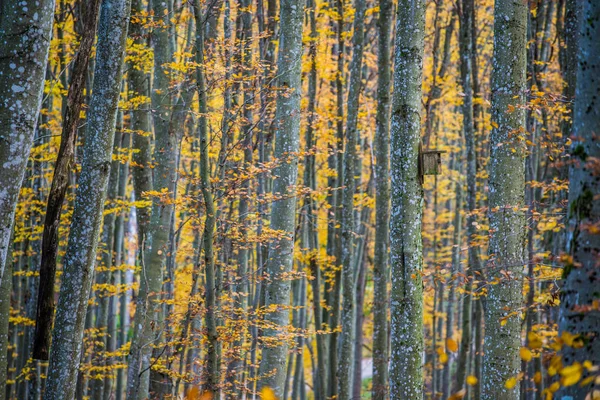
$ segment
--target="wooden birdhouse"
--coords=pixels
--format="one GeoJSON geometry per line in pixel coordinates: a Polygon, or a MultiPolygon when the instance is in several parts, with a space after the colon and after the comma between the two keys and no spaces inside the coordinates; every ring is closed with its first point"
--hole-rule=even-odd
{"type": "Polygon", "coordinates": [[[423,181],[424,175],[437,175],[441,174],[441,154],[446,152],[445,151],[434,149],[426,150],[422,150],[421,146],[419,146],[419,160],[420,178],[422,183],[423,181]]]}

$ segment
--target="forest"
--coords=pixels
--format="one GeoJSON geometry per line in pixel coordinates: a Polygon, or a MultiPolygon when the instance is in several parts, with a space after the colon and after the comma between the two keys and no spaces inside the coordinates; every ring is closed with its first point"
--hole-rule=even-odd
{"type": "Polygon", "coordinates": [[[287,400],[600,400],[600,0],[0,0],[0,400],[242,399],[287,400]]]}

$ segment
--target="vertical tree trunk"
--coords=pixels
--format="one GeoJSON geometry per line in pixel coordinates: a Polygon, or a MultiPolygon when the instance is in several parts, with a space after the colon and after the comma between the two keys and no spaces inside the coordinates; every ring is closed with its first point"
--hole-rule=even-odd
{"type": "MultiPolygon", "coordinates": [[[[316,20],[316,4],[315,0],[311,0],[308,4],[309,21],[311,42],[309,46],[310,68],[308,76],[308,94],[307,123],[305,140],[307,153],[305,160],[304,185],[311,189],[313,193],[317,191],[317,173],[316,166],[314,125],[317,119],[316,105],[317,101],[317,46],[318,34],[316,20]]],[[[310,254],[309,263],[309,269],[313,279],[311,278],[314,322],[316,331],[324,330],[321,303],[321,271],[319,263],[318,210],[311,192],[305,196],[306,227],[308,239],[308,246],[310,254]]],[[[326,337],[322,334],[316,334],[317,365],[315,371],[315,383],[314,394],[316,400],[324,400],[327,393],[326,346],[326,337]]]]}
{"type": "Polygon", "coordinates": [[[471,21],[474,11],[474,0],[460,0],[460,16],[459,39],[461,84],[464,94],[462,109],[463,119],[463,133],[466,145],[467,173],[467,229],[468,263],[465,274],[467,278],[463,303],[462,326],[462,333],[459,357],[457,363],[457,383],[456,388],[457,392],[464,388],[468,368],[469,352],[472,346],[471,340],[472,322],[472,304],[473,300],[471,295],[472,283],[476,272],[481,270],[479,254],[475,245],[472,241],[476,232],[476,217],[474,213],[476,206],[476,173],[477,166],[475,142],[475,134],[473,122],[473,98],[472,77],[473,71],[471,67],[472,54],[473,50],[471,36],[471,21]]]}
{"type": "Polygon", "coordinates": [[[380,11],[377,24],[378,28],[378,74],[375,155],[376,159],[375,172],[376,202],[376,222],[373,277],[373,363],[372,396],[373,400],[383,400],[387,399],[388,371],[388,278],[389,206],[390,196],[389,173],[389,153],[390,83],[390,39],[393,19],[392,10],[393,5],[391,0],[379,0],[380,11]]]}
{"type": "Polygon", "coordinates": [[[200,116],[198,124],[198,135],[200,142],[200,187],[205,205],[205,221],[203,239],[203,244],[205,267],[206,288],[205,292],[206,300],[206,313],[205,318],[207,331],[206,360],[204,367],[203,389],[208,392],[217,393],[219,380],[218,340],[216,315],[217,291],[215,283],[215,267],[213,245],[215,222],[215,211],[211,185],[209,179],[209,145],[207,121],[207,97],[204,70],[204,47],[203,18],[200,0],[194,0],[194,11],[196,27],[196,61],[198,65],[197,70],[197,86],[200,116]]]}
{"type": "Polygon", "coordinates": [[[25,7],[18,1],[4,1],[0,6],[0,43],[3,44],[0,51],[0,202],[0,284],[9,250],[15,210],[29,155],[41,106],[50,40],[52,35],[52,25],[54,13],[54,0],[40,0],[25,7]]]}
{"type": "Polygon", "coordinates": [[[12,252],[10,252],[7,257],[5,268],[5,277],[0,284],[0,383],[0,399],[10,399],[9,390],[9,385],[6,384],[8,376],[9,360],[8,354],[9,341],[10,337],[9,332],[9,320],[11,301],[11,293],[13,285],[13,279],[12,275],[13,271],[13,261],[12,252]]]}
{"type": "Polygon", "coordinates": [[[36,322],[33,352],[33,359],[47,360],[50,343],[52,324],[54,313],[54,291],[57,253],[58,253],[59,228],[61,212],[68,186],[71,169],[73,165],[76,138],[80,113],[83,103],[83,90],[86,80],[89,62],[95,37],[100,4],[100,0],[95,0],[84,3],[82,14],[82,22],[86,28],[80,40],[78,52],[73,63],[61,137],[61,141],[53,175],[52,184],[48,198],[44,223],[40,269],[40,283],[38,292],[36,322]]]}
{"type": "MultiPolygon", "coordinates": [[[[270,244],[266,270],[271,279],[266,288],[265,299],[267,308],[271,306],[277,309],[268,313],[265,318],[270,323],[285,330],[289,321],[290,282],[286,276],[291,270],[293,259],[296,202],[294,186],[297,180],[297,167],[298,161],[295,154],[299,149],[301,82],[302,38],[304,7],[304,0],[282,0],[280,4],[281,9],[280,16],[281,33],[279,42],[278,77],[278,86],[286,89],[278,94],[276,106],[276,118],[275,149],[274,156],[279,162],[272,174],[277,177],[273,183],[273,193],[279,195],[272,205],[271,222],[270,228],[283,233],[281,237],[273,240],[270,244]]],[[[276,338],[278,332],[273,328],[264,331],[264,336],[274,338],[276,343],[264,345],[260,367],[261,379],[259,383],[260,387],[270,387],[279,398],[283,398],[287,345],[276,338]]]]}
{"type": "Polygon", "coordinates": [[[396,29],[394,87],[391,132],[391,149],[392,211],[390,225],[390,242],[392,270],[390,396],[392,400],[401,399],[420,400],[423,396],[423,287],[421,274],[422,268],[422,241],[421,236],[423,192],[418,160],[420,147],[421,105],[426,1],[421,0],[409,1],[403,0],[398,4],[396,29]]]}
{"type": "Polygon", "coordinates": [[[103,4],[100,20],[92,100],[90,106],[82,168],[79,180],[68,245],[64,261],[63,281],[59,298],[48,370],[48,377],[44,396],[44,400],[61,399],[73,399],[75,392],[76,376],[80,359],[83,332],[89,292],[94,272],[97,245],[106,192],[111,159],[117,108],[120,91],[124,54],[131,3],[127,0],[106,0],[103,4]]]}
{"type": "Polygon", "coordinates": [[[356,227],[354,211],[354,197],[356,190],[356,183],[355,174],[357,159],[357,147],[359,140],[359,133],[357,129],[361,85],[364,32],[364,21],[366,6],[366,0],[355,0],[354,31],[352,43],[353,53],[349,68],[350,78],[348,91],[347,108],[346,140],[344,158],[342,217],[341,223],[342,231],[342,284],[343,296],[341,321],[342,327],[339,359],[337,367],[338,383],[338,397],[346,399],[352,397],[352,383],[353,353],[352,349],[354,332],[356,283],[354,267],[354,236],[356,232],[356,227]]]}
{"type": "MultiPolygon", "coordinates": [[[[600,356],[600,340],[597,335],[600,330],[600,311],[592,306],[592,302],[597,302],[599,282],[597,256],[600,251],[600,234],[591,227],[597,227],[600,219],[600,204],[597,200],[600,193],[598,162],[600,158],[600,148],[597,143],[600,130],[600,109],[598,105],[600,58],[600,45],[598,41],[600,34],[600,5],[597,1],[587,0],[583,6],[579,40],[577,83],[574,110],[572,155],[573,159],[569,173],[569,230],[567,238],[567,252],[572,258],[564,265],[559,322],[559,334],[567,332],[578,337],[581,347],[564,344],[560,353],[564,367],[589,360],[598,360],[600,356]]],[[[592,384],[582,385],[578,384],[562,388],[558,398],[570,396],[575,399],[584,398],[592,388],[592,384]]],[[[590,374],[584,369],[583,379],[590,374]]]]}
{"type": "Polygon", "coordinates": [[[527,4],[510,0],[500,0],[495,2],[494,45],[492,85],[492,119],[493,129],[490,137],[489,192],[489,216],[491,233],[487,277],[489,282],[499,280],[497,284],[490,285],[486,299],[482,398],[504,400],[519,399],[519,384],[510,389],[505,386],[506,381],[517,376],[520,371],[521,319],[516,311],[522,306],[522,269],[524,262],[525,225],[524,202],[525,176],[525,117],[526,49],[527,4]]]}

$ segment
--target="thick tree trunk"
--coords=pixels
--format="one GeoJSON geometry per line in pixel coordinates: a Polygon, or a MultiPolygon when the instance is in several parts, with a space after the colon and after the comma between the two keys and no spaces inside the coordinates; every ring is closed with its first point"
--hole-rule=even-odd
{"type": "MultiPolygon", "coordinates": [[[[581,364],[586,360],[597,361],[600,357],[600,311],[592,305],[598,298],[599,277],[598,272],[598,254],[600,250],[600,236],[592,227],[597,225],[600,218],[600,203],[597,199],[600,193],[600,182],[598,178],[598,161],[600,157],[600,146],[598,146],[598,134],[600,130],[600,108],[598,104],[600,61],[600,3],[592,0],[586,0],[583,6],[579,40],[577,83],[574,110],[572,154],[573,158],[569,173],[569,231],[567,237],[567,252],[571,257],[564,266],[559,319],[559,334],[569,333],[576,336],[583,346],[570,346],[564,343],[560,353],[564,367],[581,364]]],[[[575,399],[584,398],[592,388],[592,384],[582,385],[578,384],[562,388],[559,398],[570,396],[575,399]]],[[[584,367],[583,379],[590,373],[584,367]]]]}
{"type": "Polygon", "coordinates": [[[277,97],[276,110],[275,157],[279,162],[274,171],[273,193],[278,195],[272,206],[270,229],[282,232],[282,236],[270,242],[268,259],[266,263],[266,273],[270,275],[271,280],[266,286],[265,299],[267,308],[274,307],[274,311],[267,313],[265,320],[279,329],[265,329],[263,336],[274,339],[274,343],[264,344],[260,367],[261,379],[259,383],[260,387],[270,387],[279,398],[283,398],[283,392],[287,354],[287,345],[278,338],[278,330],[286,331],[289,320],[290,284],[287,274],[291,271],[293,259],[296,201],[294,188],[297,180],[297,154],[299,147],[301,82],[302,38],[304,7],[304,0],[282,0],[280,4],[281,9],[280,16],[281,33],[279,42],[278,77],[278,87],[286,88],[277,97]]]}
{"type": "Polygon", "coordinates": [[[100,19],[92,100],[90,105],[82,168],[79,180],[68,245],[64,261],[63,281],[59,298],[48,370],[48,376],[44,399],[72,399],[75,394],[76,377],[82,348],[82,340],[89,293],[94,273],[99,232],[102,218],[110,167],[118,101],[120,92],[125,45],[130,12],[130,2],[126,0],[107,0],[103,3],[100,19]]]}
{"type": "Polygon", "coordinates": [[[71,78],[67,100],[58,155],[54,169],[52,184],[48,198],[44,223],[40,269],[40,282],[37,303],[36,325],[33,349],[33,359],[47,360],[49,351],[53,316],[54,316],[54,291],[56,267],[56,261],[58,250],[59,230],[61,212],[69,182],[69,178],[74,160],[75,145],[80,115],[83,103],[83,90],[86,80],[89,62],[95,37],[100,4],[100,0],[95,0],[84,3],[82,14],[83,23],[86,28],[80,40],[78,52],[73,63],[71,78]]]}
{"type": "Polygon", "coordinates": [[[494,47],[492,85],[492,119],[493,129],[490,137],[489,192],[489,214],[491,237],[488,251],[489,257],[487,274],[488,282],[498,280],[497,284],[490,285],[486,299],[482,399],[506,400],[519,398],[519,384],[510,389],[504,385],[510,378],[516,379],[520,370],[521,320],[517,311],[522,305],[522,275],[524,260],[525,226],[524,200],[525,178],[525,117],[526,49],[527,4],[510,0],[500,0],[495,2],[494,47]]]}
{"type": "Polygon", "coordinates": [[[0,52],[0,205],[0,283],[1,283],[9,249],[15,210],[33,139],[41,106],[50,40],[52,35],[52,25],[54,13],[54,0],[41,0],[24,7],[19,1],[3,1],[0,7],[0,40],[2,44],[0,52]]]}
{"type": "Polygon", "coordinates": [[[391,132],[391,165],[392,211],[390,225],[390,242],[392,270],[390,396],[392,400],[401,399],[420,400],[423,396],[423,286],[421,274],[422,268],[422,241],[421,236],[423,192],[418,159],[420,146],[421,108],[426,4],[423,0],[412,1],[402,0],[398,5],[396,29],[394,87],[391,132]]]}

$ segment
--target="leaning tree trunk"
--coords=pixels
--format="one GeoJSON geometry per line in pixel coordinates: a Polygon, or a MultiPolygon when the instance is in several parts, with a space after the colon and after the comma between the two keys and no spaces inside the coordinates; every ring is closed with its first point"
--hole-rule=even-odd
{"type": "Polygon", "coordinates": [[[376,161],[375,170],[376,204],[376,224],[373,275],[374,297],[373,304],[373,367],[372,396],[373,400],[383,400],[387,397],[388,365],[388,324],[387,320],[388,298],[387,288],[388,282],[389,203],[390,196],[389,173],[389,132],[390,80],[390,35],[392,20],[392,9],[393,5],[391,0],[379,0],[380,10],[378,22],[378,73],[377,104],[375,150],[376,161]]]}
{"type": "Polygon", "coordinates": [[[120,91],[125,46],[130,10],[130,0],[104,0],[99,25],[93,93],[87,120],[88,121],[81,173],[79,177],[68,245],[64,261],[64,270],[55,323],[44,399],[72,399],[75,394],[76,378],[82,349],[83,333],[85,318],[96,259],[96,251],[102,218],[111,160],[117,109],[120,91]]]}
{"type": "MultiPolygon", "coordinates": [[[[600,149],[597,138],[600,131],[600,109],[598,105],[598,93],[600,93],[600,80],[598,76],[600,69],[600,3],[593,0],[587,0],[583,6],[582,22],[580,27],[577,80],[574,110],[573,133],[574,139],[572,147],[573,160],[569,173],[569,231],[567,239],[567,252],[571,257],[564,267],[563,276],[564,281],[561,296],[559,326],[559,333],[567,332],[578,337],[583,346],[571,346],[564,344],[561,352],[562,362],[565,367],[589,360],[596,362],[600,356],[600,311],[592,304],[598,301],[598,289],[600,282],[598,271],[598,254],[600,250],[600,237],[597,228],[600,218],[600,203],[597,199],[600,193],[599,169],[600,149]]],[[[582,386],[578,384],[562,388],[559,398],[584,398],[590,391],[592,383],[582,386]]],[[[584,379],[591,373],[584,369],[584,379]]]]}
{"type": "Polygon", "coordinates": [[[518,311],[522,304],[522,279],[525,236],[524,192],[525,186],[525,131],[526,35],[528,6],[525,2],[509,0],[499,0],[495,2],[494,47],[492,83],[492,131],[490,136],[489,193],[489,216],[491,233],[487,274],[488,281],[500,280],[497,284],[490,285],[486,301],[482,399],[506,400],[519,398],[519,384],[510,389],[504,384],[511,378],[516,379],[520,369],[521,320],[518,311]]]}
{"type": "Polygon", "coordinates": [[[421,236],[423,193],[418,157],[420,146],[421,109],[425,19],[426,4],[424,0],[402,0],[398,5],[396,32],[394,86],[391,132],[391,149],[392,211],[390,223],[390,241],[392,272],[391,319],[390,396],[392,400],[399,399],[421,400],[423,396],[423,286],[421,274],[422,268],[422,240],[421,236]]]}
{"type": "MultiPolygon", "coordinates": [[[[278,86],[286,89],[279,92],[276,105],[276,125],[274,157],[279,161],[273,172],[274,179],[272,192],[277,195],[272,207],[270,229],[282,232],[281,236],[270,243],[268,259],[266,263],[266,273],[270,275],[271,282],[266,286],[265,301],[266,308],[273,307],[273,311],[268,313],[265,318],[269,323],[285,331],[289,322],[290,283],[288,275],[291,270],[293,259],[296,201],[294,186],[297,180],[297,153],[299,149],[301,82],[302,39],[304,8],[304,0],[281,0],[280,23],[281,29],[278,65],[278,86]]],[[[270,387],[279,398],[284,398],[285,363],[287,358],[287,345],[278,337],[278,329],[265,329],[264,336],[275,341],[264,345],[260,367],[261,379],[259,383],[260,387],[270,387]]]]}
{"type": "Polygon", "coordinates": [[[0,78],[0,284],[3,277],[3,273],[9,249],[15,210],[28,159],[41,106],[54,11],[54,0],[39,0],[24,7],[19,1],[3,1],[0,7],[0,78]]]}

